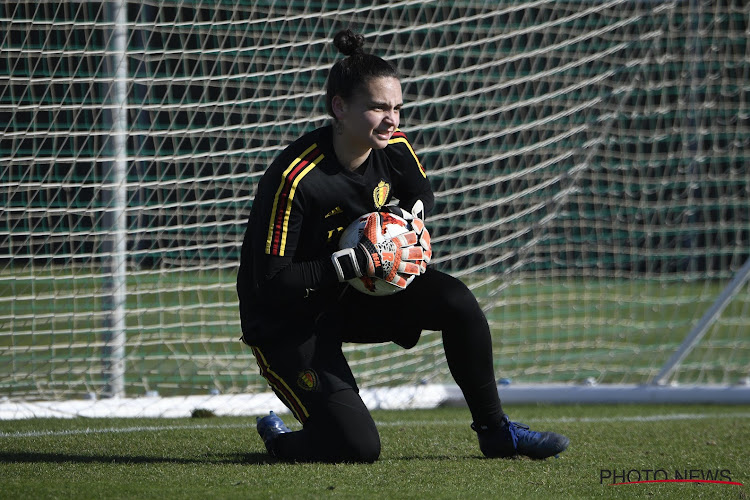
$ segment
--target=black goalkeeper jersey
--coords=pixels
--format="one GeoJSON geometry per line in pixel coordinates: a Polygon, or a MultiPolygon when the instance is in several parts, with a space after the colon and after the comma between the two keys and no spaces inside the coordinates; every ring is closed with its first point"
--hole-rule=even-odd
{"type": "Polygon", "coordinates": [[[341,288],[330,260],[331,254],[338,249],[339,235],[348,224],[363,214],[378,210],[396,198],[400,206],[409,209],[417,199],[423,201],[426,214],[432,209],[434,197],[424,169],[403,132],[397,129],[386,148],[379,150],[373,149],[368,158],[356,171],[351,172],[341,166],[333,151],[332,126],[326,126],[304,135],[285,149],[270,166],[259,181],[243,243],[237,283],[244,339],[251,344],[295,334],[293,329],[308,326],[323,309],[326,303],[335,299],[341,288]]]}

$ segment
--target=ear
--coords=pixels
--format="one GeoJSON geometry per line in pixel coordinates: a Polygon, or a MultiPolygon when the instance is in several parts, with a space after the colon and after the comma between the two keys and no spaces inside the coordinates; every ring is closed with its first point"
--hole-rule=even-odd
{"type": "Polygon", "coordinates": [[[346,112],[348,107],[346,101],[340,96],[337,95],[332,98],[331,104],[333,112],[337,120],[342,120],[346,112]]]}

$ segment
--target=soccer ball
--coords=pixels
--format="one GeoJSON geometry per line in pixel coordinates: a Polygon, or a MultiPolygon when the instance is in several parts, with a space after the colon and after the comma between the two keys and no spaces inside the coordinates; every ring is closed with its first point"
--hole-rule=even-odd
{"type": "MultiPolygon", "coordinates": [[[[347,281],[349,284],[357,290],[368,295],[379,296],[384,296],[394,294],[403,289],[387,281],[377,278],[364,276],[347,281]]],[[[399,216],[386,212],[381,212],[382,219],[382,230],[378,237],[378,243],[395,237],[412,230],[411,223],[399,216]]],[[[351,248],[356,246],[361,239],[364,227],[370,214],[365,214],[354,220],[343,232],[339,241],[339,249],[351,248]]]]}

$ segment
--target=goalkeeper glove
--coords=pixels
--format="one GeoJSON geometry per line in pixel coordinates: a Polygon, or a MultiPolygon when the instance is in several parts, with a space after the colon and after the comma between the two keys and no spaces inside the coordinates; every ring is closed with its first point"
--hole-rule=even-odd
{"type": "Polygon", "coordinates": [[[421,200],[417,200],[409,213],[398,206],[385,206],[390,212],[401,217],[412,224],[412,228],[417,236],[419,244],[423,251],[423,260],[419,263],[422,274],[426,271],[426,265],[430,262],[432,254],[430,235],[424,224],[424,207],[421,200]]]}
{"type": "Polygon", "coordinates": [[[373,212],[368,218],[363,229],[362,236],[355,247],[340,250],[332,254],[332,259],[339,281],[345,281],[362,276],[375,277],[385,280],[400,288],[405,288],[413,281],[414,277],[422,273],[421,263],[424,259],[424,253],[422,247],[418,245],[418,236],[413,230],[378,243],[378,235],[382,233],[382,214],[373,212]]]}

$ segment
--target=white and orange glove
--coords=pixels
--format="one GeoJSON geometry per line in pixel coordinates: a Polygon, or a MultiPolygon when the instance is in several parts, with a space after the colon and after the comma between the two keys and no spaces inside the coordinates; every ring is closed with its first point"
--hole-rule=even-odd
{"type": "Polygon", "coordinates": [[[426,265],[431,261],[432,253],[430,235],[424,224],[424,207],[421,200],[417,200],[409,213],[398,206],[389,206],[385,207],[392,213],[401,217],[405,220],[411,223],[414,231],[417,236],[418,242],[423,252],[423,260],[419,263],[422,274],[426,271],[426,265]]]}
{"type": "Polygon", "coordinates": [[[419,243],[419,237],[415,231],[410,231],[389,239],[379,242],[378,234],[382,234],[383,218],[387,214],[377,213],[371,213],[368,218],[363,229],[362,235],[358,243],[355,247],[340,250],[332,254],[332,259],[339,281],[347,281],[351,279],[364,276],[380,278],[400,288],[406,288],[413,280],[417,276],[423,272],[425,256],[423,248],[419,243]]]}

